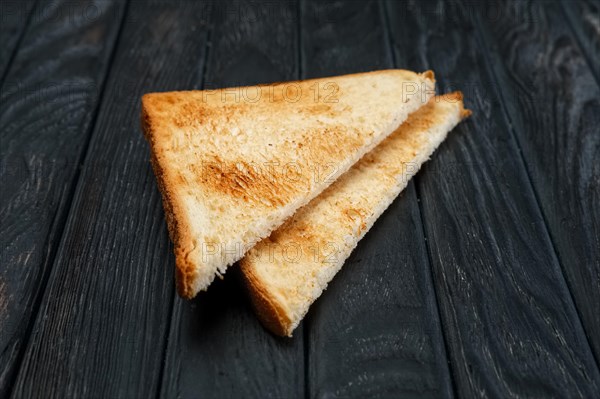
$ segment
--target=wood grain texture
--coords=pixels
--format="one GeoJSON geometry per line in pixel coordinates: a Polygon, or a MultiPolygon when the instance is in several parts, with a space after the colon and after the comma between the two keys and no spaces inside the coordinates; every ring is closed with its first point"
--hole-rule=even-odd
{"type": "Polygon", "coordinates": [[[28,25],[32,18],[32,11],[36,1],[34,0],[3,0],[0,4],[0,86],[2,83],[2,79],[5,75],[14,56],[28,25]]]}
{"type": "Polygon", "coordinates": [[[491,46],[490,58],[504,98],[509,121],[513,127],[566,278],[597,361],[600,361],[600,113],[600,89],[567,25],[562,22],[564,18],[558,2],[502,1],[496,3],[499,8],[499,18],[490,19],[479,13],[486,43],[491,46]]]}
{"type": "Polygon", "coordinates": [[[99,114],[57,256],[13,392],[13,397],[154,397],[158,389],[174,289],[173,266],[160,197],[149,163],[148,147],[139,128],[140,96],[148,91],[189,88],[202,63],[206,41],[205,2],[186,1],[134,1],[130,4],[99,114]]]}
{"type": "MultiPolygon", "coordinates": [[[[304,396],[303,336],[301,328],[293,339],[276,338],[261,326],[253,312],[241,281],[238,269],[236,264],[228,270],[224,280],[213,283],[205,293],[200,293],[192,302],[175,297],[161,392],[160,397],[201,398],[291,398],[304,396]]],[[[271,1],[255,2],[240,1],[229,4],[216,3],[209,61],[204,78],[206,88],[226,87],[297,79],[297,3],[288,1],[277,3],[271,1]]]]}
{"type": "Polygon", "coordinates": [[[1,0],[0,11],[0,121],[0,397],[355,397],[600,397],[599,351],[600,267],[600,163],[597,3],[592,1],[453,1],[384,0],[388,24],[377,1],[228,2],[188,0],[131,0],[129,7],[117,0],[1,0]],[[362,242],[290,340],[274,337],[261,327],[250,308],[236,266],[191,303],[175,296],[173,258],[147,147],[139,126],[139,98],[145,92],[247,84],[345,73],[391,67],[393,58],[397,66],[420,70],[432,67],[444,89],[462,89],[475,116],[457,129],[362,242]]]}
{"type": "Polygon", "coordinates": [[[563,9],[569,20],[571,28],[575,34],[580,45],[586,56],[589,65],[595,76],[597,82],[600,82],[600,5],[597,1],[591,0],[580,0],[576,1],[568,0],[562,0],[563,9]]]}
{"type": "Polygon", "coordinates": [[[473,117],[460,126],[437,153],[437,164],[427,164],[417,180],[429,250],[456,390],[460,397],[514,397],[521,396],[550,397],[598,397],[599,373],[563,277],[515,141],[506,120],[479,42],[469,17],[475,6],[456,7],[445,2],[389,1],[389,5],[394,44],[399,51],[415,51],[411,59],[420,60],[435,70],[442,87],[460,88],[465,91],[467,106],[474,111],[473,117]],[[408,47],[407,39],[419,46],[408,47]]]}
{"type": "MultiPolygon", "coordinates": [[[[308,347],[309,397],[327,398],[332,397],[354,398],[373,397],[452,397],[452,389],[424,239],[414,185],[412,183],[384,214],[358,246],[319,300],[313,305],[304,323],[308,347]]],[[[393,67],[379,1],[343,1],[329,2],[305,1],[302,8],[302,28],[303,70],[307,78],[393,67]]],[[[400,58],[397,67],[413,67],[400,58]]]]}
{"type": "Polygon", "coordinates": [[[123,6],[120,2],[108,1],[97,3],[99,13],[93,18],[86,18],[83,13],[93,2],[84,1],[77,4],[67,1],[56,1],[51,4],[53,14],[42,13],[39,8],[49,5],[40,2],[13,62],[11,70],[3,84],[0,97],[0,178],[2,187],[0,197],[0,335],[0,397],[6,397],[16,373],[20,357],[35,315],[64,225],[80,161],[89,138],[92,121],[97,109],[98,95],[102,88],[123,12],[123,6]]]}

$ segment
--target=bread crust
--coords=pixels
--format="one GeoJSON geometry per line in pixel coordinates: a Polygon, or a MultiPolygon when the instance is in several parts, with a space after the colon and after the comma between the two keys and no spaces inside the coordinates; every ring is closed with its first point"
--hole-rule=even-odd
{"type": "Polygon", "coordinates": [[[142,107],[141,120],[142,130],[150,146],[151,152],[151,157],[150,162],[156,178],[158,187],[161,194],[164,212],[168,230],[169,236],[174,246],[176,265],[175,274],[175,278],[177,290],[180,296],[187,299],[191,299],[194,295],[191,283],[195,277],[195,270],[194,266],[185,256],[184,244],[190,242],[191,236],[189,232],[189,228],[185,223],[186,220],[180,212],[181,207],[177,202],[176,197],[169,188],[174,186],[174,181],[168,181],[168,175],[162,167],[156,156],[157,152],[155,144],[154,125],[148,112],[152,99],[146,94],[142,99],[142,107]]]}
{"type": "Polygon", "coordinates": [[[243,270],[242,276],[249,294],[253,308],[257,314],[259,319],[266,328],[275,334],[281,336],[292,336],[290,328],[292,321],[287,315],[285,310],[277,300],[262,283],[260,278],[256,275],[252,267],[248,267],[244,259],[240,260],[240,266],[243,270]]]}

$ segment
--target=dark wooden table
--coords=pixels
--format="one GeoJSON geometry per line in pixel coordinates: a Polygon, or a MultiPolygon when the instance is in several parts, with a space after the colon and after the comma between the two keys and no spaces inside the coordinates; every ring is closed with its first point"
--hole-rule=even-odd
{"type": "Polygon", "coordinates": [[[208,398],[379,397],[600,397],[600,16],[598,1],[317,1],[251,2],[74,0],[1,0],[0,53],[1,222],[0,231],[0,397],[208,398]],[[174,290],[174,261],[148,151],[139,126],[140,96],[146,92],[233,86],[390,68],[435,69],[440,91],[462,89],[474,116],[456,130],[372,229],[290,340],[266,333],[252,313],[235,267],[191,303],[178,298],[174,290]]]}

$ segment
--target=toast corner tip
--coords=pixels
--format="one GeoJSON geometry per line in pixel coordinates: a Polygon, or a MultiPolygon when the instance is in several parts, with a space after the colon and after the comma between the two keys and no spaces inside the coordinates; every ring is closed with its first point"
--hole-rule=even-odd
{"type": "Polygon", "coordinates": [[[435,72],[434,74],[433,70],[428,70],[424,72],[421,75],[427,79],[431,80],[435,82],[436,81],[435,76],[435,72]]]}
{"type": "Polygon", "coordinates": [[[465,119],[469,117],[473,114],[472,110],[464,108],[464,106],[461,106],[461,110],[460,113],[461,119],[465,119]]]}
{"type": "Polygon", "coordinates": [[[460,91],[455,91],[448,94],[449,97],[452,97],[459,101],[463,101],[464,97],[463,93],[460,91]]]}
{"type": "Polygon", "coordinates": [[[185,260],[182,261],[179,254],[176,253],[176,268],[175,279],[177,291],[178,295],[183,298],[188,300],[193,299],[200,290],[194,289],[195,274],[193,271],[194,269],[192,265],[187,263],[185,260]]]}
{"type": "Polygon", "coordinates": [[[176,277],[176,284],[177,292],[180,297],[184,299],[190,300],[194,298],[195,296],[192,289],[191,290],[191,285],[187,282],[185,278],[180,275],[179,270],[177,270],[176,277]]]}
{"type": "Polygon", "coordinates": [[[464,107],[464,94],[460,91],[455,91],[453,92],[447,93],[440,96],[441,100],[449,102],[458,104],[459,108],[459,111],[461,119],[465,119],[472,115],[472,111],[464,107]]]}
{"type": "Polygon", "coordinates": [[[464,96],[462,92],[460,91],[456,91],[452,93],[449,94],[452,96],[458,101],[460,102],[460,115],[461,119],[465,119],[471,116],[472,115],[472,111],[471,110],[464,107],[464,96]]]}
{"type": "Polygon", "coordinates": [[[152,100],[155,95],[155,93],[146,93],[141,96],[140,101],[142,105],[143,108],[145,108],[152,100]]]}

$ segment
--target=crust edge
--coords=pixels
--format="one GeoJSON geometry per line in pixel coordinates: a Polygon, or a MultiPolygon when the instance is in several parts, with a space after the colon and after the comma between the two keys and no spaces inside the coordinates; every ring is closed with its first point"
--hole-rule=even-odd
{"type": "Polygon", "coordinates": [[[171,185],[167,174],[156,155],[157,152],[155,136],[156,125],[153,120],[152,115],[152,107],[154,102],[152,94],[147,94],[142,97],[141,127],[145,137],[150,146],[151,151],[151,156],[150,160],[162,198],[164,212],[170,238],[174,246],[176,268],[175,273],[175,278],[177,290],[180,296],[187,299],[194,298],[193,283],[196,277],[196,272],[194,266],[185,256],[185,243],[190,241],[189,229],[180,221],[184,220],[181,214],[180,209],[175,199],[176,196],[172,195],[171,185]]]}
{"type": "Polygon", "coordinates": [[[284,336],[291,337],[292,333],[291,329],[292,321],[287,315],[282,305],[273,297],[269,295],[269,291],[261,284],[261,279],[255,273],[253,268],[245,257],[239,263],[242,270],[242,274],[245,285],[250,297],[252,305],[257,315],[263,326],[276,335],[284,337],[284,336]]]}

